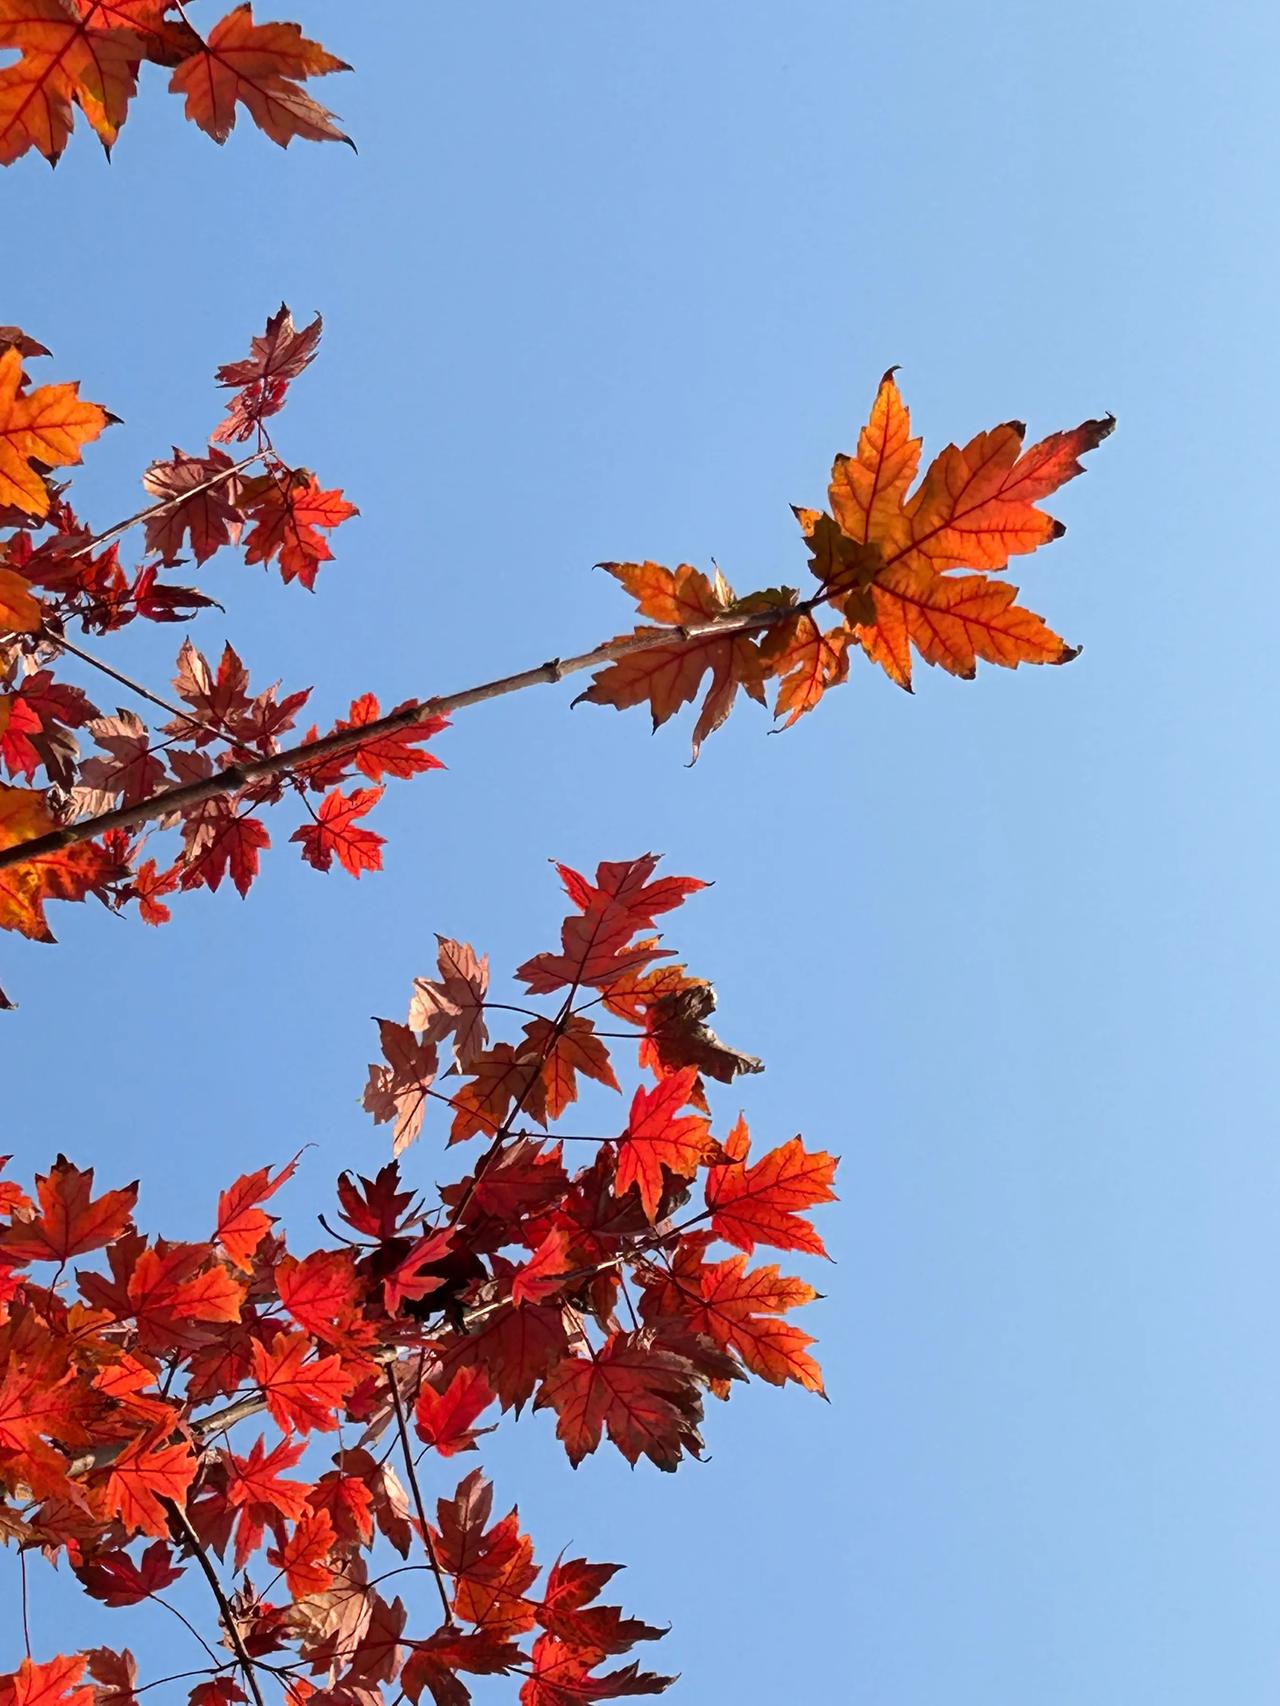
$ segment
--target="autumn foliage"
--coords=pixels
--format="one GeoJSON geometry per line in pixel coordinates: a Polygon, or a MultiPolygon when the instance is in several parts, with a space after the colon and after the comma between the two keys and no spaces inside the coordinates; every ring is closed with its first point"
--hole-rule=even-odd
{"type": "MultiPolygon", "coordinates": [[[[206,1581],[220,1644],[179,1687],[195,1706],[264,1705],[264,1689],[341,1706],[408,1700],[466,1706],[470,1677],[514,1676],[525,1706],[557,1706],[663,1690],[669,1682],[632,1655],[663,1632],[600,1600],[618,1566],[554,1556],[559,1537],[535,1544],[480,1473],[441,1461],[471,1453],[502,1416],[543,1415],[575,1467],[601,1449],[669,1471],[703,1451],[704,1410],[752,1379],[823,1393],[810,1338],[791,1318],[816,1292],[772,1258],[826,1256],[809,1211],[833,1199],[834,1159],[799,1139],[754,1147],[744,1119],[718,1128],[706,1092],[762,1067],[709,1028],[716,996],[665,947],[661,923],[705,885],[640,856],[583,873],[558,867],[569,908],[556,942],[531,955],[495,1002],[486,958],[448,938],[405,1009],[380,1020],[362,1104],[393,1153],[370,1177],[342,1174],[326,1247],[289,1246],[276,1215],[301,1156],[228,1183],[194,1244],[138,1230],[139,1189],[60,1157],[29,1187],[0,1178],[0,1539],[68,1567],[90,1597],[120,1611],[157,1598],[185,1572],[206,1581]],[[585,1085],[618,1102],[605,1130],[562,1130],[585,1085]],[[453,1177],[430,1197],[412,1179],[417,1142],[453,1177]]],[[[909,691],[918,660],[969,679],[979,665],[1064,664],[1077,652],[1021,601],[1007,569],[1063,531],[1041,506],[1112,428],[1107,417],[1026,445],[1023,426],[1007,422],[925,462],[892,370],[883,377],[852,454],[835,457],[825,509],[797,508],[797,585],[736,592],[718,569],[608,561],[640,620],[616,636],[505,678],[388,707],[359,684],[336,716],[316,721],[307,687],[264,686],[232,646],[208,655],[184,632],[169,685],[138,684],[92,649],[138,621],[189,625],[228,597],[230,555],[309,592],[336,572],[356,506],[277,443],[282,409],[321,348],[320,318],[300,327],[282,305],[242,356],[216,368],[222,400],[200,445],[155,455],[123,520],[96,527],[74,507],[67,476],[115,419],[68,380],[43,378],[50,352],[23,328],[0,326],[0,928],[50,942],[49,902],[96,900],[157,927],[192,890],[250,889],[266,852],[283,841],[316,871],[378,872],[384,840],[371,825],[386,786],[436,769],[450,719],[480,701],[589,671],[580,702],[647,711],[655,728],[691,705],[693,758],[744,693],[790,728],[865,660],[909,691]],[[129,706],[95,703],[70,670],[108,675],[129,706]]],[[[305,85],[346,65],[292,24],[261,20],[241,4],[198,33],[189,7],[150,0],[1,0],[0,164],[34,151],[56,164],[78,120],[111,148],[145,80],[180,97],[184,116],[221,143],[243,110],[272,140],[348,140],[305,85]]],[[[0,1706],[128,1706],[152,1684],[121,1643],[23,1665],[0,1681],[0,1706]]]]}

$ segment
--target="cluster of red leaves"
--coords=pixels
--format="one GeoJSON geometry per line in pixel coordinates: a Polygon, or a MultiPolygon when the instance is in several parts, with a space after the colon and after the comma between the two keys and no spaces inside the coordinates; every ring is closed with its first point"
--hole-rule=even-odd
{"type": "Polygon", "coordinates": [[[739,688],[764,705],[769,682],[776,682],[773,711],[788,727],[848,677],[850,654],[859,648],[903,688],[911,689],[912,653],[958,677],[973,678],[978,660],[1013,668],[1021,663],[1062,664],[1079,654],[1017,601],[1018,588],[994,577],[1010,560],[1062,535],[1064,528],[1036,504],[1082,470],[1079,458],[1110,434],[1114,419],[1091,420],[1024,449],[1025,427],[1015,421],[978,435],[962,448],[950,444],[934,459],[913,492],[921,452],[891,369],[883,379],[855,455],[835,458],[829,490],[830,513],[796,508],[818,587],[807,596],[784,586],[738,598],[718,570],[712,579],[687,564],[672,571],[651,562],[602,565],[621,582],[651,625],[630,637],[652,635],[657,643],[608,663],[580,699],[621,708],[646,703],[656,728],[701,693],[705,676],[711,677],[695,726],[692,751],[726,719],[739,688]],[[697,629],[729,617],[744,622],[738,632],[698,634],[697,629]],[[817,614],[823,606],[834,606],[839,619],[823,628],[817,614]]]}
{"type": "MultiPolygon", "coordinates": [[[[179,651],[171,720],[151,728],[132,710],[105,711],[55,673],[66,665],[69,630],[112,636],[133,621],[180,622],[215,604],[206,593],[161,578],[190,560],[200,568],[222,547],[241,546],[247,563],[277,566],[283,580],[313,588],[318,567],[333,556],[326,534],[357,513],[339,490],[324,490],[309,471],[288,465],[275,450],[268,425],[319,348],[321,320],[300,328],[282,306],[243,360],[221,366],[216,377],[231,399],[204,455],[176,451],[147,470],[142,483],[154,503],[138,517],[144,536],[144,559],[132,573],[121,563],[120,527],[95,536],[78,518],[51,472],[74,462],[113,417],[69,385],[33,386],[23,364],[48,352],[15,328],[0,328],[0,525],[12,528],[0,541],[0,775],[0,849],[32,839],[78,819],[95,817],[279,753],[311,692],[250,691],[248,670],[228,644],[215,667],[187,639],[179,651]],[[252,449],[234,457],[223,446],[253,440],[252,449]],[[97,749],[82,758],[79,738],[97,749]]],[[[116,907],[134,902],[151,925],[168,920],[167,895],[199,887],[217,889],[225,876],[245,894],[271,841],[260,811],[289,794],[302,805],[306,821],[293,837],[307,862],[324,871],[336,860],[354,875],[380,866],[382,838],[360,823],[380,798],[385,777],[408,777],[440,765],[423,744],[446,725],[436,716],[277,775],[176,808],[163,821],[172,834],[172,855],[163,863],[119,829],[37,860],[0,870],[0,927],[51,941],[44,902],[95,895],[116,907]]],[[[340,732],[380,718],[379,700],[365,693],[328,732],[340,732]]]]}
{"type": "MultiPolygon", "coordinates": [[[[749,1375],[822,1392],[808,1337],[783,1317],[816,1295],[809,1284],[751,1260],[757,1245],[819,1257],[826,1252],[805,1211],[832,1198],[833,1159],[792,1140],[753,1159],[741,1118],[722,1143],[713,1138],[703,1082],[759,1067],[706,1030],[711,991],[662,949],[653,923],[703,884],[658,876],[649,857],[600,866],[593,881],[562,867],[572,907],[558,949],[531,957],[516,974],[530,995],[552,997],[550,1012],[529,1008],[518,1042],[492,1041],[488,1027],[511,1010],[489,1000],[487,963],[466,946],[441,940],[438,977],[416,981],[406,1025],[380,1021],[384,1059],[372,1068],[365,1103],[377,1121],[394,1122],[398,1150],[419,1133],[428,1103],[448,1118],[449,1145],[482,1139],[480,1158],[427,1209],[392,1160],[373,1179],[342,1175],[337,1201],[346,1239],[306,1254],[294,1254],[266,1206],[297,1165],[257,1170],[224,1190],[204,1241],[149,1239],[134,1229],[136,1184],[95,1194],[93,1174],[60,1157],[30,1194],[0,1179],[0,1535],[22,1549],[65,1559],[88,1594],[110,1607],[131,1607],[169,1588],[194,1558],[220,1582],[228,1656],[191,1690],[191,1706],[234,1706],[252,1681],[281,1682],[292,1706],[321,1689],[327,1706],[373,1706],[388,1697],[466,1706],[468,1675],[520,1675],[524,1706],[557,1706],[663,1690],[670,1679],[616,1660],[661,1632],[596,1601],[617,1566],[559,1561],[543,1576],[515,1510],[494,1522],[491,1489],[475,1470],[429,1513],[421,1481],[439,1481],[441,1460],[472,1449],[500,1413],[548,1410],[575,1466],[607,1440],[627,1459],[669,1470],[700,1450],[703,1405],[749,1375]],[[587,1078],[618,1094],[617,1026],[635,1043],[642,1077],[617,1132],[557,1139],[552,1130],[587,1078]],[[378,1549],[422,1560],[401,1598],[383,1593],[378,1549]],[[343,1425],[360,1437],[325,1455],[314,1440],[343,1425]],[[588,1156],[573,1170],[564,1150],[585,1141],[588,1156]],[[398,1447],[404,1481],[378,1442],[398,1447]]],[[[131,1706],[139,1682],[130,1652],[100,1648],[0,1679],[1,1706],[131,1706]]]]}
{"type": "Polygon", "coordinates": [[[18,60],[0,68],[0,164],[9,164],[33,149],[55,165],[68,143],[78,108],[109,153],[127,117],[144,62],[170,70],[169,89],[184,99],[186,116],[219,143],[226,142],[242,106],[262,131],[283,147],[293,139],[348,141],[329,112],[302,89],[307,79],[350,68],[290,23],[254,21],[251,4],[238,5],[202,35],[191,25],[190,8],[171,0],[0,0],[0,48],[18,50],[18,60]]]}

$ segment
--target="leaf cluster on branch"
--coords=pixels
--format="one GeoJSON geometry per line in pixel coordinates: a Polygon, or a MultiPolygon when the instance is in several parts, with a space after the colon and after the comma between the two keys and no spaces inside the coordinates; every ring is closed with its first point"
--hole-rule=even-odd
{"type": "MultiPolygon", "coordinates": [[[[558,943],[517,968],[518,1000],[494,1001],[485,957],[442,937],[435,974],[417,978],[404,1016],[381,1019],[362,1105],[390,1134],[394,1157],[372,1177],[342,1174],[326,1247],[292,1248],[269,1210],[301,1159],[243,1176],[223,1190],[203,1241],[174,1241],[137,1230],[137,1184],[97,1189],[93,1172],[61,1157],[27,1190],[0,1177],[0,1539],[28,1556],[65,1561],[88,1596],[115,1610],[153,1602],[177,1615],[199,1647],[192,1671],[144,1678],[125,1645],[25,1661],[0,1680],[0,1706],[134,1706],[145,1689],[180,1683],[194,1706],[264,1706],[268,1688],[294,1706],[467,1705],[472,1677],[516,1676],[523,1706],[561,1706],[663,1691],[670,1682],[629,1655],[662,1632],[599,1600],[618,1566],[538,1556],[515,1511],[494,1520],[492,1490],[478,1469],[453,1482],[444,1460],[473,1450],[501,1416],[545,1411],[574,1466],[605,1446],[666,1471],[701,1453],[705,1406],[751,1378],[823,1392],[809,1337],[788,1318],[817,1293],[756,1250],[826,1256],[808,1211],[833,1199],[834,1159],[795,1138],[755,1154],[743,1117],[717,1137],[706,1090],[762,1068],[711,1030],[713,987],[675,961],[656,925],[704,884],[660,874],[650,854],[583,873],[558,867],[571,906],[558,943]],[[405,1151],[427,1133],[471,1164],[429,1196],[405,1176],[405,1151]],[[563,1130],[584,1089],[622,1095],[635,1047],[626,1103],[604,1131],[563,1130]],[[164,1594],[184,1577],[207,1591],[217,1618],[216,1648],[164,1594]]],[[[790,728],[865,659],[909,691],[916,659],[969,679],[979,664],[1062,664],[1077,653],[1019,600],[1005,570],[1063,530],[1040,506],[1112,428],[1110,416],[1027,445],[1019,422],[949,445],[925,467],[892,369],[851,454],[835,458],[825,510],[797,508],[804,582],[736,593],[720,570],[621,560],[602,564],[635,603],[640,623],[584,650],[389,708],[361,689],[326,730],[305,720],[311,690],[261,686],[229,643],[214,660],[183,636],[171,685],[159,692],[97,653],[137,621],[189,624],[221,601],[193,581],[231,550],[310,592],[356,507],[276,447],[277,416],[320,348],[321,319],[300,328],[282,305],[243,358],[217,369],[228,403],[203,446],[154,459],[141,476],[144,504],[97,530],[73,506],[66,475],[115,419],[71,384],[35,378],[50,352],[20,327],[0,327],[0,771],[0,927],[51,942],[46,905],[91,897],[159,926],[184,892],[253,884],[280,808],[294,808],[290,841],[316,870],[378,871],[384,841],[367,823],[387,784],[441,767],[434,742],[468,706],[590,671],[580,702],[648,710],[655,728],[693,705],[693,759],[744,692],[790,728]],[[104,709],[79,681],[109,680],[131,703],[104,709]]],[[[0,141],[0,165],[34,151],[56,164],[80,116],[110,150],[148,66],[158,68],[199,128],[225,142],[242,107],[272,140],[349,140],[303,85],[346,66],[292,23],[260,21],[242,4],[198,30],[196,0],[0,0],[0,141]]]]}

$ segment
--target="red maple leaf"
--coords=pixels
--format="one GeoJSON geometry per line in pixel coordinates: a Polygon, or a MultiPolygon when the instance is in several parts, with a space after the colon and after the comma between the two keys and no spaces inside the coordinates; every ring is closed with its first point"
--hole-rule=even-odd
{"type": "Polygon", "coordinates": [[[380,869],[383,837],[365,828],[356,826],[356,820],[366,815],[381,799],[384,788],[354,790],[347,796],[336,788],[322,800],[316,820],[299,828],[289,839],[302,844],[302,857],[320,871],[330,870],[334,855],[349,873],[358,878],[363,871],[380,869]]]}

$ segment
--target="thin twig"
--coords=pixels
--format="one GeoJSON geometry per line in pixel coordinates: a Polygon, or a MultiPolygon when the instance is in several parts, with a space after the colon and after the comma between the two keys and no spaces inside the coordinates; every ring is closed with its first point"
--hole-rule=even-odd
{"type": "Polygon", "coordinates": [[[205,1548],[184,1509],[177,1502],[161,1496],[160,1501],[185,1537],[189,1546],[208,1582],[216,1600],[227,1636],[235,1653],[256,1706],[265,1706],[257,1679],[254,1663],[245,1646],[236,1625],[232,1610],[205,1548]]]}
{"type": "Polygon", "coordinates": [[[440,1596],[446,1625],[453,1626],[455,1621],[449,1595],[431,1534],[409,1440],[404,1406],[399,1391],[395,1365],[387,1370],[388,1385],[393,1404],[404,1464],[420,1522],[422,1537],[428,1560],[440,1596]]]}
{"type": "Polygon", "coordinates": [[[707,623],[623,636],[566,659],[558,659],[463,690],[413,703],[368,723],[355,725],[264,757],[235,764],[203,780],[161,791],[139,802],[117,808],[0,850],[0,869],[64,849],[116,829],[130,828],[175,812],[183,812],[210,799],[243,791],[249,784],[357,748],[382,735],[419,725],[430,719],[532,687],[558,683],[564,676],[624,657],[669,645],[680,638],[691,643],[770,628],[780,621],[810,612],[829,595],[823,594],[794,606],[719,618],[707,623]]]}

